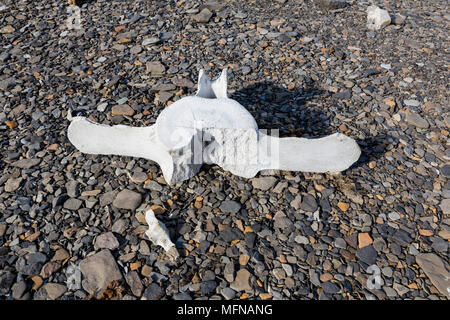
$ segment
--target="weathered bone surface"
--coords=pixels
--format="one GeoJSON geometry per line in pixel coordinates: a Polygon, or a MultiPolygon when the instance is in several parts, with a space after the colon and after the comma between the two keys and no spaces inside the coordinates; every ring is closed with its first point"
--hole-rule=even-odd
{"type": "Polygon", "coordinates": [[[177,250],[174,244],[170,239],[168,231],[164,224],[159,221],[155,216],[155,215],[152,209],[146,211],[145,216],[146,221],[149,227],[145,233],[151,242],[155,245],[163,247],[167,254],[171,259],[176,260],[179,255],[177,250]]]}
{"type": "Polygon", "coordinates": [[[357,143],[345,135],[338,133],[320,139],[290,138],[283,138],[267,135],[259,129],[252,115],[236,101],[227,97],[227,76],[225,68],[218,79],[210,81],[201,69],[199,76],[198,90],[195,96],[184,97],[162,111],[153,126],[145,127],[132,127],[123,125],[107,126],[95,123],[83,117],[74,117],[68,129],[68,138],[81,153],[121,155],[150,159],[158,163],[168,184],[172,185],[190,178],[199,172],[202,163],[216,164],[236,175],[248,178],[254,177],[260,170],[271,169],[311,172],[336,172],[345,170],[358,160],[361,152],[357,143]]]}

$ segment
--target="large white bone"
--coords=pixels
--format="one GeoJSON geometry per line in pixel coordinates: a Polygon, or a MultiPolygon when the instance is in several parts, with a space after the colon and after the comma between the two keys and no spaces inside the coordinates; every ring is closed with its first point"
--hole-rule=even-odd
{"type": "Polygon", "coordinates": [[[199,76],[198,90],[195,96],[184,97],[163,110],[157,119],[155,125],[147,127],[132,127],[123,125],[107,126],[95,123],[83,117],[74,117],[68,129],[68,138],[76,148],[82,152],[92,154],[121,155],[151,159],[159,164],[165,179],[169,185],[191,178],[199,171],[202,163],[217,164],[232,173],[247,178],[254,177],[260,170],[275,169],[309,172],[336,172],[345,170],[358,160],[361,152],[357,143],[351,138],[339,133],[318,139],[294,138],[296,137],[283,138],[267,135],[259,129],[252,115],[236,101],[227,97],[227,76],[225,68],[218,79],[210,81],[201,69],[199,76]]]}

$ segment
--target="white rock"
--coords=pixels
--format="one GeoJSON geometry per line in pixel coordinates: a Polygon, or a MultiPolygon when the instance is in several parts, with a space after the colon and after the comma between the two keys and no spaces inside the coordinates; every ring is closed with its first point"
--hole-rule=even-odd
{"type": "Polygon", "coordinates": [[[109,104],[105,102],[103,103],[102,103],[97,106],[97,110],[101,112],[104,112],[106,108],[108,105],[109,104]]]}
{"type": "Polygon", "coordinates": [[[391,18],[389,14],[386,10],[380,8],[374,5],[371,6],[367,8],[367,26],[369,30],[379,30],[383,28],[391,23],[391,18]]]}

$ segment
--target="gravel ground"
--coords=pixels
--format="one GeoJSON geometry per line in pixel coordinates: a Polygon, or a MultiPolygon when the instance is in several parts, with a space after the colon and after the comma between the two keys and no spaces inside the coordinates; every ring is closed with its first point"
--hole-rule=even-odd
{"type": "Polygon", "coordinates": [[[0,5],[0,143],[0,299],[404,299],[449,300],[450,170],[448,88],[449,13],[447,1],[373,1],[390,12],[394,22],[378,32],[366,28],[366,9],[372,2],[326,0],[229,1],[218,3],[196,1],[92,0],[81,7],[82,30],[67,30],[67,1],[1,0],[0,5]],[[362,150],[360,161],[339,175],[267,171],[250,180],[234,176],[216,166],[205,166],[196,177],[170,188],[164,181],[160,168],[151,161],[127,157],[86,155],[77,151],[66,138],[68,109],[104,124],[152,125],[160,111],[181,97],[195,93],[199,68],[214,78],[226,65],[229,70],[229,94],[252,113],[261,129],[280,129],[281,136],[318,137],[341,131],[357,140],[362,150]],[[162,248],[152,245],[143,233],[147,228],[142,210],[151,205],[159,206],[157,218],[166,224],[181,256],[175,263],[167,259],[162,248]]]}

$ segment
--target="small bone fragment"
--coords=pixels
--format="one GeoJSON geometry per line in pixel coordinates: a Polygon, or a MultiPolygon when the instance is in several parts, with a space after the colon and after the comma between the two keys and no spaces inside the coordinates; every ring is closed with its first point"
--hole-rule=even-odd
{"type": "Polygon", "coordinates": [[[152,243],[159,246],[163,247],[167,254],[172,260],[176,260],[179,255],[174,243],[170,240],[169,233],[167,229],[164,224],[159,221],[155,216],[155,215],[152,209],[146,211],[145,216],[146,221],[149,227],[149,228],[145,233],[152,243]]]}

